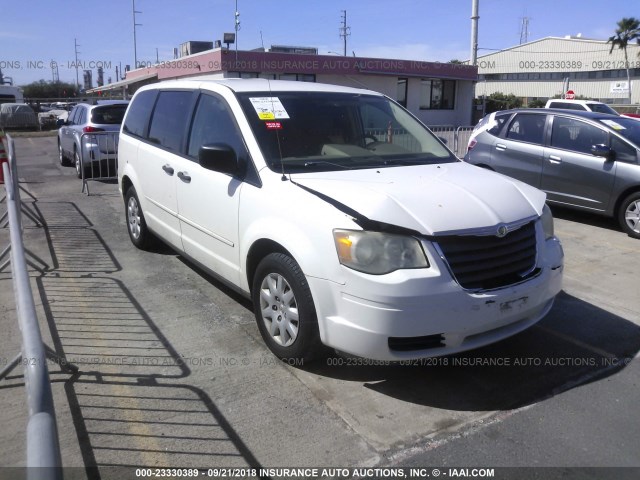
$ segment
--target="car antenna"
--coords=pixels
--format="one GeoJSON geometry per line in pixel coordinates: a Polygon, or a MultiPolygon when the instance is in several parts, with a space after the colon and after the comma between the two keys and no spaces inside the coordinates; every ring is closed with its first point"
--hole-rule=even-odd
{"type": "MultiPolygon", "coordinates": [[[[275,129],[276,136],[278,148],[278,152],[280,161],[281,171],[282,175],[281,180],[286,182],[288,179],[285,174],[282,153],[281,144],[278,129],[275,129]]],[[[274,114],[274,121],[275,119],[275,105],[273,99],[273,93],[271,87],[270,79],[267,79],[268,84],[269,88],[271,103],[272,107],[272,111],[274,114]]]]}

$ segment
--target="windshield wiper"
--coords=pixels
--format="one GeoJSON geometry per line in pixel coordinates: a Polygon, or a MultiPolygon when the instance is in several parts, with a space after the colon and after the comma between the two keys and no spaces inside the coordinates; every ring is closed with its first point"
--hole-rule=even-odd
{"type": "Polygon", "coordinates": [[[426,165],[445,162],[449,162],[453,159],[450,157],[438,157],[432,156],[430,157],[425,157],[410,159],[388,159],[384,160],[383,164],[388,166],[392,166],[396,165],[401,166],[426,165]]]}
{"type": "Polygon", "coordinates": [[[326,161],[310,161],[303,163],[304,167],[314,167],[322,165],[326,165],[338,167],[342,169],[350,169],[350,167],[348,166],[343,165],[326,161]]]}

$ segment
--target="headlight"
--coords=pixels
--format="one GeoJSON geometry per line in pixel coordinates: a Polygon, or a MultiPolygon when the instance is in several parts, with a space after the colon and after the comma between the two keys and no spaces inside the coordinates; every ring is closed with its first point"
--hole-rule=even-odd
{"type": "Polygon", "coordinates": [[[419,241],[413,237],[376,232],[362,231],[334,230],[334,239],[340,263],[355,270],[371,274],[385,274],[401,269],[428,268],[429,264],[419,241]]]}
{"type": "Polygon", "coordinates": [[[545,203],[541,217],[542,224],[543,230],[545,234],[545,238],[548,239],[554,236],[554,222],[552,214],[550,209],[545,203]]]}

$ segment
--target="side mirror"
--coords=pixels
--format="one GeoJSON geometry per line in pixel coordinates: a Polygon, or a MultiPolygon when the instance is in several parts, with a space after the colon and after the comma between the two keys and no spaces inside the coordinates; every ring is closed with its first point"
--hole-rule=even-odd
{"type": "Polygon", "coordinates": [[[602,144],[596,144],[591,147],[591,151],[592,155],[605,158],[608,159],[613,159],[613,152],[609,146],[602,144]]]}
{"type": "Polygon", "coordinates": [[[56,126],[59,127],[66,125],[67,122],[66,121],[62,119],[58,119],[56,122],[56,126]]]}
{"type": "Polygon", "coordinates": [[[198,153],[198,161],[201,166],[206,169],[219,172],[233,176],[243,176],[246,166],[243,160],[239,158],[233,148],[226,144],[220,143],[215,144],[206,144],[201,146],[198,153]]]}

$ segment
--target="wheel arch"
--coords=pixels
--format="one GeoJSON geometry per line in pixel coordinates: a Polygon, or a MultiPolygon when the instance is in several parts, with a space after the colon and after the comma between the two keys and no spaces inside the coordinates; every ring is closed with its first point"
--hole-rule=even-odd
{"type": "Polygon", "coordinates": [[[625,190],[620,193],[617,198],[614,204],[612,211],[610,212],[613,217],[617,217],[618,214],[621,207],[622,202],[631,194],[640,192],[640,185],[634,185],[629,187],[625,190]]]}
{"type": "Polygon", "coordinates": [[[126,175],[122,177],[121,184],[121,190],[123,202],[126,202],[125,198],[126,196],[126,192],[127,192],[129,188],[133,186],[133,183],[129,177],[129,176],[126,175]]]}
{"type": "Polygon", "coordinates": [[[252,244],[247,254],[246,261],[246,280],[248,284],[250,293],[252,293],[253,278],[260,261],[268,255],[272,253],[281,253],[287,255],[297,262],[296,258],[286,248],[276,241],[265,238],[261,238],[252,244]]]}

